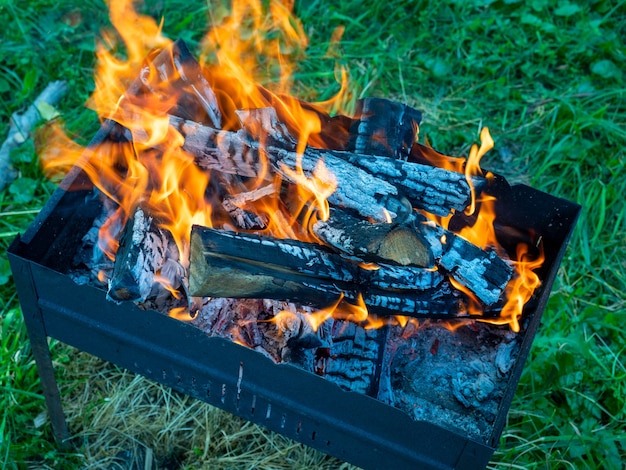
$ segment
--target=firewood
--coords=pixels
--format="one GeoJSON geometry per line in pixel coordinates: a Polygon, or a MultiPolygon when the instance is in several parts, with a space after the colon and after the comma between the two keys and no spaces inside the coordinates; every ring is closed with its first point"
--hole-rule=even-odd
{"type": "MultiPolygon", "coordinates": [[[[217,296],[203,292],[202,287],[205,283],[201,276],[206,259],[220,258],[249,265],[252,271],[255,266],[277,272],[308,278],[317,278],[332,282],[342,283],[348,287],[350,283],[363,289],[369,286],[384,290],[405,290],[412,291],[433,289],[442,282],[443,276],[435,270],[412,266],[396,266],[385,264],[380,264],[371,269],[362,267],[352,259],[346,259],[332,252],[326,246],[289,239],[278,239],[270,236],[247,233],[237,233],[198,226],[193,226],[192,231],[191,255],[189,272],[190,280],[189,290],[192,296],[217,296]]],[[[224,286],[218,289],[230,289],[224,286]]]]}
{"type": "MultiPolygon", "coordinates": [[[[310,177],[316,169],[320,156],[303,155],[300,159],[295,151],[272,147],[266,148],[257,141],[252,140],[245,131],[234,132],[217,130],[189,121],[183,121],[171,116],[170,121],[185,137],[183,149],[195,156],[197,165],[204,169],[238,175],[242,177],[255,177],[260,174],[265,164],[260,153],[268,158],[273,170],[289,181],[290,175],[285,169],[295,171],[300,160],[305,176],[310,177]]],[[[327,155],[324,159],[324,165],[334,173],[325,177],[325,182],[329,184],[336,183],[338,188],[329,199],[330,203],[356,211],[364,217],[370,217],[378,221],[385,221],[388,213],[394,218],[399,213],[407,213],[406,204],[399,198],[397,189],[392,185],[359,168],[333,155],[327,155]]]]}
{"type": "Polygon", "coordinates": [[[158,226],[157,221],[147,214],[139,207],[126,224],[121,234],[112,278],[110,282],[107,294],[110,299],[117,301],[123,301],[127,300],[138,301],[146,300],[152,289],[155,274],[164,262],[168,243],[167,236],[158,226]]]}
{"type": "Polygon", "coordinates": [[[416,227],[428,243],[436,260],[436,264],[446,270],[450,276],[472,291],[484,304],[489,305],[495,304],[499,299],[512,276],[513,268],[493,250],[484,250],[438,225],[421,217],[417,216],[418,220],[416,227]]]}
{"type": "MultiPolygon", "coordinates": [[[[411,211],[411,205],[445,217],[452,209],[463,210],[470,200],[470,190],[464,175],[426,165],[381,157],[307,147],[301,156],[291,149],[269,146],[251,138],[245,131],[233,132],[215,130],[194,122],[171,118],[171,122],[185,137],[184,149],[196,157],[196,162],[200,167],[250,177],[258,176],[263,164],[259,152],[267,156],[274,170],[289,179],[285,167],[293,171],[300,165],[305,175],[311,176],[321,160],[333,175],[326,178],[336,183],[337,189],[328,199],[330,204],[356,211],[363,217],[368,217],[378,222],[385,222],[389,216],[393,219],[406,217],[411,211]]],[[[474,177],[474,185],[480,189],[484,184],[484,178],[474,177]]]]}
{"type": "Polygon", "coordinates": [[[341,261],[338,256],[312,244],[307,244],[293,240],[282,240],[250,234],[242,234],[194,226],[191,235],[190,265],[189,272],[189,290],[192,296],[204,297],[269,298],[287,300],[298,300],[306,304],[321,295],[323,304],[330,304],[341,295],[342,290],[351,291],[350,283],[356,280],[357,272],[356,267],[341,261]]]}
{"type": "MultiPolygon", "coordinates": [[[[368,132],[393,134],[389,148],[380,148],[381,154],[374,153],[379,147],[360,144],[356,152],[337,152],[333,154],[374,175],[384,175],[384,180],[404,190],[405,195],[412,205],[438,215],[447,215],[451,209],[462,210],[470,203],[469,186],[463,174],[413,162],[405,164],[394,158],[389,159],[381,158],[387,156],[401,156],[405,159],[414,140],[417,130],[417,123],[421,118],[420,112],[398,103],[382,99],[367,99],[362,101],[362,106],[369,110],[361,113],[372,113],[374,108],[383,121],[390,121],[383,130],[374,129],[375,123],[367,120],[368,126],[362,137],[355,140],[355,145],[363,141],[368,132]],[[387,106],[395,111],[385,117],[383,109],[387,106]]],[[[238,114],[251,142],[261,141],[266,149],[295,150],[296,144],[295,140],[278,120],[274,108],[265,108],[238,114]]],[[[475,177],[472,182],[477,192],[481,191],[486,182],[483,178],[475,177]]],[[[304,152],[316,158],[314,153],[323,149],[309,148],[304,152]]],[[[385,136],[378,135],[370,137],[374,140],[385,136]]],[[[377,126],[383,124],[375,120],[377,126]]]]}
{"type": "Polygon", "coordinates": [[[370,261],[390,260],[402,264],[408,264],[420,266],[437,266],[442,268],[458,282],[473,292],[486,305],[491,305],[497,302],[512,275],[512,268],[493,251],[480,248],[416,214],[417,221],[408,221],[402,224],[374,224],[356,219],[341,211],[331,210],[331,216],[326,222],[318,221],[312,229],[321,240],[344,253],[370,261]],[[400,231],[401,244],[398,248],[393,237],[389,242],[389,248],[379,249],[388,242],[387,238],[400,231]],[[411,263],[403,263],[404,256],[411,257],[411,263]]]}
{"type": "MultiPolygon", "coordinates": [[[[331,303],[344,294],[348,300],[355,301],[360,293],[371,311],[383,314],[401,314],[413,316],[428,316],[436,318],[465,315],[465,297],[444,281],[442,272],[413,266],[394,266],[381,264],[374,270],[362,269],[322,246],[294,240],[278,240],[271,237],[248,234],[239,234],[194,226],[192,233],[191,255],[189,271],[189,291],[192,296],[251,298],[260,297],[282,299],[322,307],[331,303]]],[[[450,233],[451,244],[432,241],[437,262],[455,279],[472,291],[488,307],[496,304],[511,275],[511,268],[493,252],[487,252],[450,233]]],[[[436,232],[424,225],[429,242],[436,232]]],[[[486,308],[489,313],[496,314],[496,309],[486,308]]]]}
{"type": "Polygon", "coordinates": [[[250,139],[254,139],[262,142],[266,146],[277,146],[291,150],[295,150],[297,143],[285,124],[279,121],[275,108],[267,107],[265,108],[256,108],[236,111],[237,116],[242,127],[250,139]]]}
{"type": "MultiPolygon", "coordinates": [[[[449,283],[445,282],[431,291],[405,293],[377,290],[371,289],[363,295],[363,302],[367,305],[368,310],[382,316],[389,315],[400,315],[418,318],[446,319],[459,318],[469,318],[474,313],[467,310],[467,298],[461,293],[452,288],[449,283]]],[[[487,309],[480,315],[485,316],[497,316],[499,311],[487,309]]]]}
{"type": "MultiPolygon", "coordinates": [[[[411,160],[429,165],[454,169],[453,174],[460,175],[463,171],[466,160],[446,156],[430,148],[415,142],[421,113],[412,109],[384,99],[366,99],[358,103],[357,114],[360,119],[358,126],[358,136],[351,141],[358,152],[374,155],[378,154],[398,158],[406,158],[410,151],[411,160]],[[407,120],[414,119],[414,132],[412,135],[410,125],[402,122],[405,114],[409,116],[407,120]],[[378,139],[381,135],[387,146],[382,145],[378,139]],[[395,135],[389,127],[398,131],[395,135]],[[401,133],[405,139],[400,138],[401,133]]],[[[426,244],[424,232],[429,232],[430,248],[438,250],[437,257],[438,265],[448,270],[453,278],[472,291],[487,305],[497,302],[512,274],[512,270],[495,252],[482,250],[474,245],[440,227],[435,228],[428,225],[421,227],[422,236],[419,237],[420,242],[426,244]],[[442,239],[448,240],[443,247],[441,241],[442,239]]],[[[319,230],[323,233],[331,233],[325,236],[317,234],[330,244],[337,247],[338,243],[332,243],[328,238],[341,239],[337,234],[329,231],[328,227],[319,222],[319,230]]],[[[403,182],[407,180],[396,181],[388,179],[404,189],[410,195],[413,188],[406,188],[403,182]]],[[[378,160],[371,168],[377,168],[382,172],[386,172],[378,160]]],[[[441,187],[437,194],[443,195],[445,189],[441,187]]],[[[446,179],[447,172],[438,177],[446,179]]],[[[355,125],[351,129],[351,134],[355,134],[355,125]]],[[[427,208],[421,207],[432,213],[436,213],[427,208]]],[[[349,242],[354,243],[350,237],[349,242]]]]}
{"type": "Polygon", "coordinates": [[[350,129],[350,135],[349,150],[359,154],[386,156],[406,160],[416,140],[422,117],[421,112],[406,105],[386,99],[378,98],[367,98],[357,101],[355,117],[350,129]]]}
{"type": "Polygon", "coordinates": [[[443,281],[444,277],[438,270],[434,269],[423,268],[418,266],[400,266],[385,264],[378,264],[376,269],[370,270],[366,270],[362,275],[364,279],[362,282],[367,284],[371,287],[389,291],[425,291],[434,289],[440,285],[443,281]]]}
{"type": "MultiPolygon", "coordinates": [[[[403,192],[414,208],[422,209],[439,216],[447,216],[452,209],[462,211],[467,207],[471,199],[471,192],[464,174],[414,162],[405,162],[400,160],[376,156],[366,156],[344,152],[341,156],[346,160],[356,166],[378,176],[382,180],[389,182],[403,192]]],[[[486,180],[481,177],[472,177],[472,182],[476,191],[480,193],[486,184],[486,180]]]]}
{"type": "Polygon", "coordinates": [[[322,241],[344,253],[355,256],[366,261],[380,262],[390,261],[403,265],[410,265],[424,267],[432,267],[434,263],[434,258],[427,243],[412,224],[398,223],[374,223],[354,217],[343,211],[332,208],[328,220],[316,222],[313,227],[313,231],[322,241]]]}
{"type": "MultiPolygon", "coordinates": [[[[107,297],[115,301],[132,301],[140,303],[144,303],[150,299],[151,303],[143,306],[148,308],[157,303],[160,308],[166,307],[171,295],[171,290],[183,289],[182,280],[185,274],[184,269],[179,261],[178,249],[168,231],[159,227],[157,220],[145,213],[140,206],[128,220],[121,234],[112,276],[109,282],[107,297]]],[[[186,299],[173,299],[176,306],[184,304],[186,299]]]]}
{"type": "Polygon", "coordinates": [[[189,291],[191,296],[202,297],[265,298],[287,300],[302,304],[323,307],[330,305],[342,296],[349,302],[356,302],[360,295],[372,313],[409,315],[420,317],[446,318],[467,315],[458,299],[464,297],[459,293],[450,300],[438,300],[453,292],[440,273],[425,268],[382,265],[376,270],[363,269],[320,245],[293,240],[281,240],[270,237],[250,234],[239,234],[195,226],[192,230],[189,275],[189,291]]]}

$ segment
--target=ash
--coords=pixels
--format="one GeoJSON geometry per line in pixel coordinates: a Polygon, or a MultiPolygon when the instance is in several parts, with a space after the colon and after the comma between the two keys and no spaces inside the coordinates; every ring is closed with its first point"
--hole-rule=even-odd
{"type": "MultiPolygon", "coordinates": [[[[202,298],[188,298],[190,316],[188,322],[208,335],[222,337],[254,349],[276,363],[289,363],[331,381],[344,390],[366,394],[405,412],[415,420],[428,422],[489,444],[496,417],[518,354],[521,338],[507,328],[476,322],[468,322],[452,331],[443,324],[435,321],[410,322],[404,327],[396,325],[370,330],[348,321],[327,319],[315,331],[306,317],[315,313],[316,309],[283,301],[262,299],[202,298]]],[[[68,274],[79,284],[87,284],[106,289],[106,282],[101,279],[113,273],[113,264],[98,247],[98,230],[111,212],[105,205],[103,212],[83,238],[74,258],[73,268],[68,274]]],[[[154,294],[137,306],[167,314],[179,300],[165,298],[162,291],[155,286],[154,294]]]]}
{"type": "Polygon", "coordinates": [[[518,335],[505,328],[481,323],[471,323],[452,331],[440,324],[434,323],[415,328],[410,323],[407,328],[394,327],[390,334],[385,356],[388,367],[387,372],[383,377],[378,398],[406,412],[416,420],[428,421],[470,436],[487,443],[492,433],[496,416],[510,376],[510,372],[519,351],[520,340],[518,335]]]}

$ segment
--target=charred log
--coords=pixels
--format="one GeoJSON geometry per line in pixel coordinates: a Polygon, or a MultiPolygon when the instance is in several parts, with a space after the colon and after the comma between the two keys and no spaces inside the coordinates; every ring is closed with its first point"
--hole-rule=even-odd
{"type": "Polygon", "coordinates": [[[512,276],[513,268],[493,250],[484,250],[459,236],[431,222],[422,219],[416,225],[418,230],[428,242],[435,257],[436,263],[448,272],[450,276],[472,291],[485,305],[494,305],[499,299],[512,276]]]}
{"type": "Polygon", "coordinates": [[[117,301],[145,301],[151,291],[155,274],[165,260],[168,243],[166,234],[159,228],[156,220],[146,215],[142,209],[138,208],[133,215],[127,222],[121,234],[112,278],[107,293],[108,297],[117,301]]]}
{"type": "MultiPolygon", "coordinates": [[[[344,153],[343,157],[349,162],[358,167],[378,176],[382,180],[390,183],[402,191],[413,207],[425,210],[436,215],[447,216],[451,210],[462,211],[468,206],[471,200],[471,191],[464,174],[414,162],[406,162],[390,158],[344,153]]],[[[473,177],[472,182],[476,191],[480,193],[486,184],[486,180],[481,177],[473,177]]]]}
{"type": "MultiPolygon", "coordinates": [[[[259,175],[267,161],[261,155],[266,156],[275,171],[289,179],[287,168],[293,172],[300,165],[305,175],[311,177],[321,160],[333,175],[327,183],[336,183],[337,189],[328,200],[330,204],[356,211],[363,217],[369,217],[379,222],[387,221],[388,216],[404,218],[410,213],[411,205],[441,216],[448,215],[451,209],[463,210],[470,200],[470,190],[464,175],[425,165],[381,157],[307,147],[301,156],[294,151],[292,145],[287,148],[266,145],[254,139],[245,131],[234,132],[220,131],[188,121],[172,118],[171,122],[185,137],[184,149],[196,157],[197,164],[203,168],[235,174],[245,177],[253,177],[259,175]]],[[[484,179],[476,177],[473,184],[479,189],[484,185],[484,179]]]]}
{"type": "Polygon", "coordinates": [[[374,223],[353,217],[344,211],[336,209],[331,209],[330,216],[327,221],[317,221],[313,227],[314,233],[325,243],[341,252],[352,256],[356,256],[365,261],[380,262],[393,262],[403,265],[410,265],[424,267],[433,267],[434,259],[428,244],[412,224],[398,223],[374,223]]]}
{"type": "MultiPolygon", "coordinates": [[[[405,293],[371,289],[363,295],[363,301],[370,311],[382,316],[393,315],[400,315],[418,318],[448,319],[457,318],[470,318],[471,314],[467,308],[467,297],[444,282],[436,288],[429,291],[405,293]]],[[[497,316],[500,312],[487,310],[482,315],[491,316],[497,316]]]]}
{"type": "Polygon", "coordinates": [[[406,160],[417,137],[422,117],[421,112],[406,105],[386,99],[378,98],[366,98],[358,101],[356,106],[355,119],[350,128],[350,140],[348,150],[361,154],[385,156],[406,160]]]}
{"type": "Polygon", "coordinates": [[[448,318],[467,314],[462,304],[463,295],[453,291],[438,272],[422,268],[382,265],[376,270],[366,270],[318,245],[292,240],[282,240],[250,234],[239,234],[194,226],[191,237],[191,252],[189,274],[189,291],[192,296],[201,297],[264,298],[285,300],[317,307],[326,307],[343,297],[350,302],[356,302],[360,295],[371,312],[387,315],[401,314],[419,317],[448,318]]]}
{"type": "Polygon", "coordinates": [[[139,207],[126,223],[119,240],[119,247],[117,252],[112,276],[108,286],[107,297],[115,301],[132,301],[145,304],[148,308],[147,300],[162,307],[167,304],[173,290],[182,289],[183,285],[182,280],[185,274],[184,269],[179,261],[178,250],[169,232],[159,227],[157,221],[146,213],[139,207]]]}
{"type": "MultiPolygon", "coordinates": [[[[409,222],[402,224],[374,224],[356,219],[342,212],[334,210],[327,221],[320,221],[315,224],[313,229],[317,236],[330,246],[337,248],[340,252],[359,257],[364,260],[379,262],[382,258],[402,264],[402,260],[410,259],[411,265],[431,266],[436,265],[452,276],[456,281],[476,294],[483,303],[488,306],[497,302],[512,275],[512,268],[492,250],[484,250],[447,230],[418,216],[418,223],[409,222]]],[[[428,270],[415,270],[416,275],[427,276],[428,270]]],[[[390,272],[388,268],[379,274],[386,275],[390,272]]],[[[402,272],[401,276],[409,276],[409,272],[402,272]]],[[[439,272],[433,270],[434,275],[441,276],[439,272]]]]}
{"type": "Polygon", "coordinates": [[[437,269],[429,269],[416,266],[400,266],[384,264],[378,264],[377,269],[369,270],[362,270],[362,276],[371,287],[381,290],[392,291],[425,291],[437,288],[444,281],[444,277],[437,269]]]}
{"type": "Polygon", "coordinates": [[[192,230],[189,278],[189,289],[192,296],[204,297],[267,298],[301,301],[303,303],[312,303],[317,298],[324,304],[330,304],[340,296],[342,291],[352,291],[350,284],[356,280],[356,269],[347,263],[342,263],[338,256],[324,251],[321,247],[292,240],[281,240],[249,234],[239,234],[194,226],[192,230]]]}

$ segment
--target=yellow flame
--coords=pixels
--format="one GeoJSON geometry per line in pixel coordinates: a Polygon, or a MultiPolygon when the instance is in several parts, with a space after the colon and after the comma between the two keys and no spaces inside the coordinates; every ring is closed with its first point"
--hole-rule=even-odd
{"type": "Polygon", "coordinates": [[[475,210],[476,194],[472,176],[482,175],[482,171],[480,165],[480,161],[487,152],[493,148],[494,142],[487,127],[483,127],[480,134],[481,144],[479,149],[476,145],[472,145],[465,167],[465,176],[471,191],[471,200],[470,205],[466,208],[465,213],[468,215],[473,215],[475,210]]]}

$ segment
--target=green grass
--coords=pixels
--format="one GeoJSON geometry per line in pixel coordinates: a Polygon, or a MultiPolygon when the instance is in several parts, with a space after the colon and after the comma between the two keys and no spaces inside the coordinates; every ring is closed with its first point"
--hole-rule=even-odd
{"type": "MultiPolygon", "coordinates": [[[[578,202],[584,207],[509,414],[508,422],[490,468],[509,468],[622,468],[620,456],[626,454],[626,342],[623,330],[626,320],[626,152],[626,1],[563,2],[502,0],[458,1],[345,0],[296,2],[295,9],[312,43],[296,74],[296,94],[306,99],[325,98],[338,89],[333,75],[334,59],[325,57],[334,27],[345,25],[344,37],[335,52],[339,62],[349,68],[353,96],[383,96],[407,102],[426,111],[420,137],[453,156],[466,154],[482,126],[489,126],[497,147],[485,157],[484,166],[499,172],[514,182],[522,181],[546,192],[578,202]]],[[[165,425],[159,431],[140,433],[141,424],[120,423],[118,439],[102,445],[96,435],[112,425],[106,419],[111,400],[124,400],[124,388],[137,386],[131,376],[57,343],[52,348],[72,430],[84,438],[76,453],[62,453],[53,444],[38,379],[4,252],[15,234],[24,230],[50,195],[54,186],[42,178],[35,155],[40,142],[28,142],[12,156],[21,178],[0,193],[0,310],[2,357],[0,367],[0,464],[5,468],[96,468],[126,445],[170,446],[172,455],[198,459],[208,468],[243,468],[255,449],[265,450],[264,468],[337,468],[337,463],[306,451],[283,438],[248,426],[239,434],[240,422],[153,385],[147,385],[159,409],[192,409],[178,430],[165,425]]],[[[82,107],[93,87],[92,73],[95,38],[108,21],[102,1],[36,0],[23,5],[0,0],[0,23],[3,27],[0,55],[0,140],[4,139],[10,114],[24,109],[50,81],[64,78],[73,90],[57,107],[68,128],[79,141],[86,142],[99,126],[96,115],[82,107]]],[[[163,0],[148,3],[143,10],[159,19],[164,14],[164,33],[173,38],[181,37],[196,48],[215,2],[163,0]]],[[[156,409],[146,408],[145,414],[155,417],[156,409]]]]}

